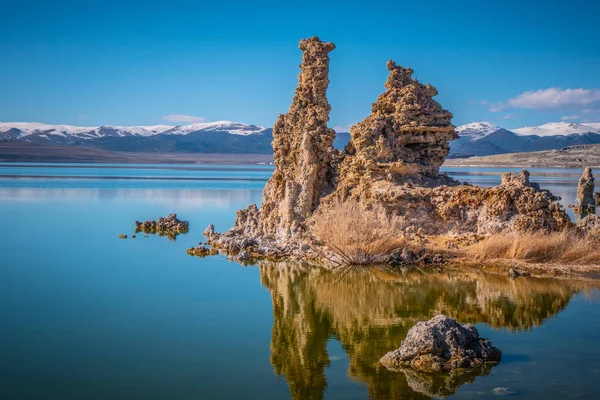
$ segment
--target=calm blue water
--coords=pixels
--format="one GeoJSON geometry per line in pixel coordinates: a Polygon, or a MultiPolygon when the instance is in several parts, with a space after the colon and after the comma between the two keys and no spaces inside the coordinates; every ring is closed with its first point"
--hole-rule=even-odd
{"type": "MultiPolygon", "coordinates": [[[[517,398],[596,398],[600,351],[596,344],[600,327],[599,293],[594,283],[565,280],[522,278],[512,281],[504,277],[465,273],[401,274],[396,271],[357,270],[342,274],[295,265],[271,264],[244,267],[221,256],[200,259],[188,256],[184,250],[202,240],[202,230],[212,222],[220,232],[232,225],[236,210],[261,201],[263,185],[273,169],[269,167],[237,167],[185,165],[100,165],[0,164],[0,286],[0,399],[365,399],[426,398],[454,393],[455,398],[488,398],[495,387],[509,387],[517,398]],[[457,378],[450,381],[390,372],[378,365],[377,359],[400,344],[412,324],[441,312],[465,322],[477,323],[481,333],[503,351],[504,360],[486,376],[457,378]],[[133,234],[134,220],[154,219],[172,212],[190,221],[190,232],[173,241],[157,236],[118,239],[119,233],[133,234]]],[[[532,178],[562,197],[566,203],[572,202],[580,170],[532,170],[532,178]]],[[[484,185],[496,184],[501,170],[451,169],[447,171],[458,179],[484,185]]]]}

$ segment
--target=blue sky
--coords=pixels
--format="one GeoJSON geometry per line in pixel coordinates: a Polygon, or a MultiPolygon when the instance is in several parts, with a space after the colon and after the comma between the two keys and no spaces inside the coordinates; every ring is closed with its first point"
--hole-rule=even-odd
{"type": "Polygon", "coordinates": [[[511,1],[279,1],[110,1],[27,1],[3,0],[0,15],[0,121],[29,121],[83,125],[143,125],[225,119],[268,126],[289,107],[297,81],[301,56],[297,41],[314,35],[337,44],[331,55],[329,98],[332,108],[330,126],[340,128],[359,121],[369,114],[371,104],[381,92],[387,75],[385,64],[389,58],[414,69],[416,78],[438,87],[440,104],[454,113],[456,125],[484,119],[509,128],[562,120],[600,122],[600,1],[541,1],[531,0],[511,1]]]}

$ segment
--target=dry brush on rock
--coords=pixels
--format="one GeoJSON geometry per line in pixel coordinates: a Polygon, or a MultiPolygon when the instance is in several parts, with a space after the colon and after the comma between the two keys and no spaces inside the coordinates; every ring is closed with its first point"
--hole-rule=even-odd
{"type": "Polygon", "coordinates": [[[438,171],[449,152],[449,142],[458,137],[451,122],[452,114],[436,101],[437,90],[431,84],[423,84],[413,77],[413,70],[388,62],[389,75],[384,91],[373,105],[371,115],[350,129],[351,140],[343,152],[332,147],[335,132],[327,126],[330,108],[326,95],[328,84],[329,54],[336,46],[313,37],[299,42],[303,53],[298,85],[288,113],[279,116],[274,126],[273,139],[275,171],[265,187],[262,208],[252,205],[237,212],[235,225],[226,233],[207,232],[209,245],[234,253],[245,250],[255,257],[282,257],[307,260],[337,259],[349,263],[390,262],[401,247],[408,251],[416,244],[435,243],[466,236],[479,237],[483,235],[546,232],[558,232],[574,226],[554,195],[529,180],[529,173],[505,174],[499,187],[486,188],[462,184],[438,171]]]}

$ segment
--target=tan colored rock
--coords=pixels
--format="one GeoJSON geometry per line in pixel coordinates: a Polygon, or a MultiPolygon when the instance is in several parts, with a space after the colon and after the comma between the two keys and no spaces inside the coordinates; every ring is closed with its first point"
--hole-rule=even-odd
{"type": "Polygon", "coordinates": [[[591,168],[587,167],[584,171],[579,181],[575,204],[575,209],[581,213],[585,213],[594,212],[596,203],[594,196],[594,179],[591,168]]]}
{"type": "Polygon", "coordinates": [[[390,72],[385,86],[387,91],[380,95],[372,107],[372,114],[350,129],[351,138],[346,150],[348,155],[341,164],[338,191],[344,197],[356,190],[363,191],[378,180],[396,183],[407,182],[425,184],[429,183],[426,178],[432,179],[439,184],[439,170],[450,150],[449,141],[458,138],[451,121],[453,115],[432,98],[437,95],[437,89],[429,84],[425,85],[412,77],[413,69],[396,66],[394,61],[389,61],[386,66],[390,72]]]}
{"type": "Polygon", "coordinates": [[[246,250],[252,257],[318,259],[327,251],[314,237],[311,218],[315,218],[337,203],[351,199],[368,208],[376,205],[389,215],[401,217],[407,223],[389,236],[403,236],[408,232],[419,235],[482,234],[510,232],[559,231],[572,224],[556,197],[529,180],[529,173],[504,174],[501,185],[491,188],[464,185],[438,172],[450,150],[449,142],[458,137],[451,122],[452,115],[433,99],[438,91],[430,84],[424,85],[412,77],[413,70],[388,61],[389,76],[385,84],[386,90],[372,106],[372,114],[351,128],[351,139],[343,154],[333,149],[334,131],[327,127],[330,108],[327,98],[329,54],[336,46],[313,37],[299,42],[303,55],[297,89],[288,113],[277,118],[273,133],[275,172],[265,187],[262,207],[251,206],[237,212],[235,225],[226,233],[220,234],[209,228],[205,233],[209,244],[235,253],[246,250]]]}
{"type": "Polygon", "coordinates": [[[433,372],[448,371],[458,369],[471,369],[488,363],[497,364],[501,359],[501,351],[493,346],[488,339],[480,338],[476,327],[470,324],[460,325],[454,319],[444,315],[438,315],[428,321],[419,322],[412,327],[399,348],[384,355],[379,361],[389,370],[400,370],[408,368],[423,372],[433,372]]]}

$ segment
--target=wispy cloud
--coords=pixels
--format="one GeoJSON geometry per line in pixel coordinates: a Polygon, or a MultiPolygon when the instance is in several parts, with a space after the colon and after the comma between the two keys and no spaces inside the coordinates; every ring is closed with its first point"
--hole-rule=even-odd
{"type": "Polygon", "coordinates": [[[476,101],[470,99],[469,103],[474,104],[488,105],[490,112],[499,112],[510,108],[517,109],[536,109],[540,110],[547,109],[556,109],[579,110],[592,104],[596,103],[600,103],[600,89],[595,88],[587,89],[582,88],[574,89],[563,89],[555,87],[524,92],[503,102],[493,103],[486,100],[476,101]]]}
{"type": "Polygon", "coordinates": [[[511,113],[504,115],[502,118],[505,120],[515,119],[518,118],[518,115],[513,113],[511,113]]]}
{"type": "Polygon", "coordinates": [[[171,115],[164,116],[162,119],[169,122],[174,123],[198,123],[205,122],[205,118],[204,117],[196,116],[181,114],[169,114],[171,115]]]}
{"type": "Polygon", "coordinates": [[[84,120],[88,117],[85,115],[80,115],[76,118],[79,120],[84,120]]]}
{"type": "Polygon", "coordinates": [[[562,116],[561,119],[562,121],[566,121],[575,120],[579,119],[579,115],[564,115],[566,116],[562,116]]]}
{"type": "Polygon", "coordinates": [[[350,128],[355,124],[349,124],[345,125],[339,125],[332,128],[337,132],[350,132],[350,128]]]}
{"type": "Polygon", "coordinates": [[[555,87],[551,88],[525,92],[515,97],[508,100],[507,104],[509,107],[535,109],[543,109],[562,108],[572,106],[583,106],[600,100],[600,89],[562,89],[555,87]]]}

